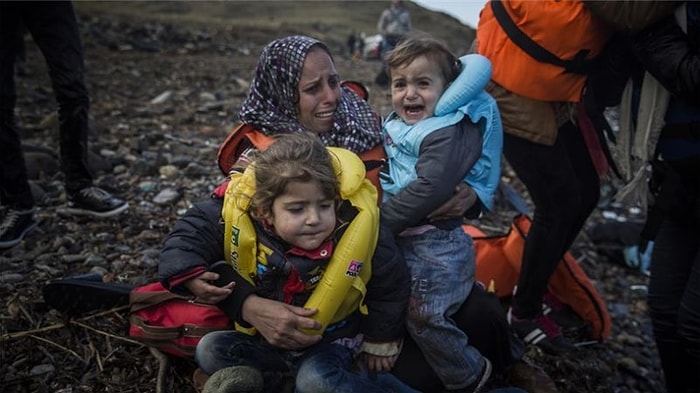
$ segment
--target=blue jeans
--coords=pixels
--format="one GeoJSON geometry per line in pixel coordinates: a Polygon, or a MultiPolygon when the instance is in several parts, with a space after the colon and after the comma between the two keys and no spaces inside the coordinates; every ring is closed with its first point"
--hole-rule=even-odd
{"type": "Polygon", "coordinates": [[[285,375],[295,374],[296,393],[346,393],[359,392],[382,393],[418,393],[402,383],[393,375],[386,373],[371,375],[356,368],[353,350],[341,345],[330,343],[322,343],[311,347],[302,353],[289,351],[269,345],[263,338],[232,331],[217,331],[205,335],[196,347],[195,359],[201,369],[210,374],[227,367],[244,365],[256,368],[262,372],[265,380],[264,392],[281,392],[285,375]]]}
{"type": "Polygon", "coordinates": [[[411,295],[407,320],[408,331],[443,384],[448,389],[459,389],[468,386],[478,378],[485,362],[479,351],[470,345],[467,335],[458,327],[452,317],[465,300],[472,289],[475,279],[475,258],[472,240],[460,226],[451,230],[432,229],[419,235],[398,237],[397,242],[411,273],[411,295]]]}

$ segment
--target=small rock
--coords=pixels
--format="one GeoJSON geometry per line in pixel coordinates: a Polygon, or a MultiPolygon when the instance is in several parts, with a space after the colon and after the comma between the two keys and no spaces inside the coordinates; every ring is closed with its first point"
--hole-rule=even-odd
{"type": "Polygon", "coordinates": [[[172,188],[168,188],[163,190],[157,195],[153,199],[154,204],[163,205],[169,204],[175,201],[180,197],[180,193],[176,190],[172,188]]]}
{"type": "Polygon", "coordinates": [[[55,367],[53,365],[49,364],[43,364],[32,367],[30,374],[35,376],[37,375],[41,375],[45,374],[52,373],[55,371],[55,367]]]}

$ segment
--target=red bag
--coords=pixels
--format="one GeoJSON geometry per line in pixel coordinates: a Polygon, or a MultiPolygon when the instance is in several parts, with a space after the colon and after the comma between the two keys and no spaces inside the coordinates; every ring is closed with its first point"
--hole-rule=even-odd
{"type": "Polygon", "coordinates": [[[163,287],[161,283],[157,282],[134,288],[129,295],[129,337],[168,354],[179,357],[193,357],[196,345],[204,334],[214,331],[232,329],[233,325],[232,321],[216,306],[192,302],[185,297],[171,292],[163,287]]]}
{"type": "MultiPolygon", "coordinates": [[[[485,236],[478,228],[465,225],[464,230],[473,236],[476,259],[476,279],[488,287],[492,287],[500,299],[512,295],[520,273],[525,240],[526,235],[530,227],[531,221],[527,215],[519,214],[513,220],[512,226],[507,234],[496,236],[485,236]]],[[[602,341],[610,336],[611,330],[611,319],[604,301],[590,279],[569,251],[563,257],[549,280],[548,289],[559,301],[567,305],[591,326],[591,339],[602,341]]]]}

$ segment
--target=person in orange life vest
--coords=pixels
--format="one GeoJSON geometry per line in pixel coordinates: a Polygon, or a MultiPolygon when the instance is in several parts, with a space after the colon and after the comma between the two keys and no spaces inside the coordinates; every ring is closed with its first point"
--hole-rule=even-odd
{"type": "Polygon", "coordinates": [[[577,109],[586,79],[585,70],[586,63],[601,52],[610,34],[610,28],[590,13],[581,1],[508,1],[490,0],[482,9],[475,42],[476,52],[491,60],[493,72],[487,91],[497,100],[503,121],[504,133],[503,154],[519,178],[525,185],[534,204],[533,222],[525,243],[522,267],[509,314],[511,326],[516,334],[528,344],[534,344],[551,353],[567,352],[576,349],[562,334],[558,326],[542,312],[548,281],[558,262],[569,248],[598,201],[600,184],[599,175],[607,170],[607,161],[593,160],[583,134],[577,125],[577,109]],[[527,39],[534,41],[534,46],[543,48],[562,62],[538,60],[526,44],[527,39]],[[526,38],[518,37],[517,32],[526,38]]]}
{"type": "MultiPolygon", "coordinates": [[[[291,36],[274,40],[263,50],[249,94],[241,112],[241,120],[254,136],[267,138],[278,133],[308,131],[316,133],[326,145],[346,148],[362,156],[375,149],[381,151],[381,127],[378,119],[365,100],[352,91],[342,87],[329,50],[322,42],[306,36],[291,36]]],[[[219,275],[206,270],[209,265],[224,258],[224,232],[221,217],[223,190],[217,189],[213,198],[197,203],[178,221],[165,239],[159,262],[159,280],[174,292],[196,296],[203,302],[215,304],[225,299],[232,293],[238,312],[237,323],[253,327],[271,344],[287,349],[302,349],[320,341],[319,335],[306,334],[299,329],[318,329],[318,323],[310,317],[316,312],[257,296],[253,288],[241,277],[236,277],[236,290],[210,285],[219,275]]],[[[500,320],[500,304],[489,297],[480,288],[474,290],[455,317],[461,328],[469,327],[473,344],[494,362],[494,369],[508,367],[512,361],[511,349],[508,341],[502,339],[508,334],[505,320],[500,320]]],[[[406,379],[416,377],[416,383],[439,381],[422,359],[422,355],[411,341],[407,339],[394,371],[406,379]]],[[[465,186],[447,203],[433,213],[433,217],[460,216],[473,204],[476,198],[472,190],[465,186]]],[[[240,161],[246,161],[243,153],[240,161]]]]}
{"type": "MultiPolygon", "coordinates": [[[[341,199],[340,172],[352,170],[338,155],[338,164],[333,166],[331,154],[315,135],[307,132],[280,135],[270,147],[256,155],[251,169],[254,173],[254,190],[251,195],[233,190],[227,198],[236,198],[235,205],[251,201],[247,213],[254,226],[257,253],[254,279],[258,296],[275,299],[294,306],[303,307],[328,273],[334,255],[342,250],[344,234],[353,230],[349,224],[358,213],[347,200],[341,199]]],[[[257,369],[264,377],[264,392],[279,392],[283,383],[279,374],[291,373],[295,375],[295,390],[299,392],[387,392],[381,385],[387,377],[392,381],[388,389],[397,390],[401,383],[390,374],[380,375],[391,370],[400,350],[409,291],[408,271],[387,228],[378,225],[361,230],[379,230],[378,241],[370,266],[359,266],[372,270],[363,302],[367,307],[367,316],[360,315],[358,302],[350,313],[326,328],[322,342],[300,351],[281,348],[270,344],[260,336],[237,331],[220,331],[206,334],[197,346],[195,358],[199,366],[215,379],[219,370],[229,374],[228,367],[248,366],[257,369]],[[357,354],[362,354],[368,371],[378,374],[372,379],[352,368],[357,354]]],[[[372,194],[368,199],[377,212],[372,194]]],[[[358,192],[375,191],[369,186],[358,192]]],[[[376,224],[379,216],[375,212],[373,216],[376,224]]],[[[406,387],[400,391],[414,392],[406,387]]]]}

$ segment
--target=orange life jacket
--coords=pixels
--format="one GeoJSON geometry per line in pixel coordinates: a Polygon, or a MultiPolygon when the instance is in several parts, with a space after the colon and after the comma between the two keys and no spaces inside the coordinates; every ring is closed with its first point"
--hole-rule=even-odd
{"type": "MultiPolygon", "coordinates": [[[[583,73],[569,72],[562,66],[536,60],[515,42],[506,32],[494,14],[492,0],[490,0],[482,10],[476,34],[478,53],[488,58],[493,66],[492,80],[512,92],[528,98],[544,101],[576,102],[580,100],[586,77],[583,73]]],[[[595,58],[602,50],[610,35],[610,29],[603,21],[593,16],[581,1],[567,1],[495,0],[500,2],[515,26],[534,42],[557,58],[567,62],[580,56],[582,61],[595,58]]]]}
{"type": "MultiPolygon", "coordinates": [[[[463,229],[472,236],[476,258],[476,280],[484,284],[500,298],[508,298],[512,294],[520,276],[525,239],[531,224],[530,217],[520,214],[514,218],[508,233],[494,236],[487,236],[477,227],[463,224],[463,229]]],[[[558,300],[568,306],[590,326],[590,339],[603,341],[610,336],[612,328],[611,318],[604,300],[594,284],[571,253],[567,251],[557,265],[548,282],[548,291],[558,300]]]]}
{"type": "MultiPolygon", "coordinates": [[[[220,169],[226,176],[237,159],[247,148],[254,147],[259,150],[263,150],[273,143],[273,138],[264,134],[251,125],[245,124],[240,124],[231,132],[220,146],[217,155],[217,161],[220,169]]],[[[366,166],[366,178],[370,180],[377,190],[378,194],[378,203],[381,202],[382,195],[381,188],[379,181],[379,172],[381,168],[381,164],[384,160],[386,156],[382,145],[380,144],[368,151],[358,154],[366,166]]]]}

